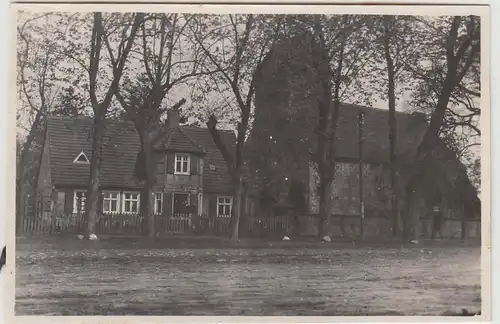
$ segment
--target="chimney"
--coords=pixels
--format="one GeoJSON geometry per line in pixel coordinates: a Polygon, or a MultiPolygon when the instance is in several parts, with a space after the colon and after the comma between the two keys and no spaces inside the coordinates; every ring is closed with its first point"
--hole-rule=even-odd
{"type": "Polygon", "coordinates": [[[173,128],[179,125],[180,118],[178,110],[168,110],[167,113],[167,123],[169,128],[173,128]]]}

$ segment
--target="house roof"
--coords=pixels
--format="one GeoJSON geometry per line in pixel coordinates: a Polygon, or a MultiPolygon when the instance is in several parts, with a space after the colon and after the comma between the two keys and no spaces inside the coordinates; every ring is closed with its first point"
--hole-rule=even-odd
{"type": "Polygon", "coordinates": [[[184,130],[183,127],[178,126],[168,130],[166,136],[163,137],[155,147],[177,152],[186,152],[202,154],[206,153],[204,147],[195,141],[184,130]]]}
{"type": "MultiPolygon", "coordinates": [[[[339,159],[354,160],[359,159],[359,143],[358,116],[360,112],[364,112],[363,137],[363,146],[362,153],[364,161],[374,163],[385,163],[390,161],[389,129],[389,114],[387,110],[348,104],[340,104],[338,121],[335,139],[335,156],[339,159]]],[[[275,141],[277,146],[287,142],[291,142],[290,148],[298,150],[315,152],[317,143],[317,132],[318,118],[316,109],[305,109],[301,112],[296,112],[295,116],[290,117],[275,110],[264,107],[260,113],[256,108],[255,127],[252,133],[254,140],[259,145],[268,139],[275,141]]],[[[421,114],[408,114],[401,112],[396,112],[397,132],[397,154],[408,159],[413,157],[414,150],[423,137],[427,124],[421,114]]]]}
{"type": "MultiPolygon", "coordinates": [[[[215,193],[222,192],[228,192],[228,188],[232,188],[231,180],[228,173],[227,166],[222,155],[218,149],[207,128],[203,128],[191,126],[183,126],[182,129],[189,137],[202,146],[207,154],[204,159],[204,191],[215,193]]],[[[236,138],[232,131],[219,130],[223,142],[225,143],[226,147],[231,147],[230,152],[235,152],[236,138]]]]}
{"type": "MultiPolygon", "coordinates": [[[[349,104],[341,104],[336,135],[336,155],[338,158],[355,159],[359,159],[359,147],[358,118],[360,112],[364,113],[363,133],[362,137],[363,143],[362,157],[368,161],[383,163],[390,161],[389,125],[389,111],[384,109],[380,109],[349,104]]],[[[407,158],[412,158],[416,147],[421,141],[427,127],[427,124],[422,114],[408,114],[401,112],[396,112],[396,130],[397,144],[396,153],[407,158]]],[[[313,123],[318,120],[314,117],[313,123]]]]}
{"type": "MultiPolygon", "coordinates": [[[[74,118],[70,117],[50,116],[47,120],[47,132],[53,185],[60,186],[87,186],[90,168],[89,164],[73,163],[74,159],[83,151],[88,158],[92,160],[92,119],[85,117],[74,118]]],[[[108,121],[103,145],[100,178],[102,187],[133,188],[138,188],[142,186],[134,175],[136,159],[140,148],[139,136],[131,123],[120,121],[108,121]]],[[[231,183],[224,160],[212,139],[209,133],[208,129],[190,126],[180,126],[172,129],[167,132],[166,140],[163,141],[168,149],[204,153],[204,191],[208,193],[231,192],[231,183]]],[[[235,135],[230,131],[220,131],[222,139],[234,152],[235,135]]]]}

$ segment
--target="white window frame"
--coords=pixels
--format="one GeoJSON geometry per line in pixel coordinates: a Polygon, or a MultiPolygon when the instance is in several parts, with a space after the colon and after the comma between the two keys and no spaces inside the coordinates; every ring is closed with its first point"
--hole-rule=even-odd
{"type": "Polygon", "coordinates": [[[231,215],[233,204],[233,197],[229,196],[217,196],[217,217],[230,217],[231,215]],[[229,204],[229,215],[220,215],[219,212],[219,206],[221,205],[228,206],[229,204]],[[220,203],[219,199],[224,199],[224,203],[220,203]],[[230,200],[230,203],[226,203],[225,200],[228,199],[230,200]]]}
{"type": "Polygon", "coordinates": [[[192,204],[191,203],[191,194],[188,192],[175,192],[173,193],[172,194],[172,215],[174,215],[175,205],[175,195],[187,195],[188,197],[188,205],[192,204]]]}
{"type": "Polygon", "coordinates": [[[81,151],[73,161],[73,163],[78,164],[90,164],[90,161],[86,154],[82,151],[81,151]],[[85,157],[86,161],[78,161],[79,159],[82,155],[85,157]]]}
{"type": "Polygon", "coordinates": [[[138,214],[140,210],[140,194],[139,192],[131,191],[124,191],[121,196],[121,209],[123,214],[138,214]],[[137,202],[137,210],[136,212],[132,211],[126,211],[125,208],[125,204],[127,201],[130,202],[137,202]],[[126,195],[128,194],[133,195],[137,195],[137,198],[128,198],[127,200],[126,195]]]}
{"type": "Polygon", "coordinates": [[[175,154],[174,163],[174,174],[183,175],[188,175],[190,174],[190,170],[191,164],[190,166],[191,159],[189,154],[175,154]],[[187,158],[187,167],[186,171],[182,171],[183,167],[185,160],[184,162],[183,158],[187,158]],[[177,167],[177,163],[180,158],[181,166],[181,170],[178,170],[177,167]]]}
{"type": "Polygon", "coordinates": [[[85,190],[75,190],[73,193],[73,213],[80,213],[85,212],[86,206],[86,197],[87,191],[85,190]],[[82,197],[81,204],[83,205],[78,206],[78,202],[77,193],[82,193],[82,197]]]}
{"type": "Polygon", "coordinates": [[[102,209],[103,213],[109,214],[120,213],[120,199],[121,197],[120,192],[116,191],[104,191],[102,192],[103,200],[102,209]],[[116,210],[107,210],[109,211],[104,210],[105,204],[103,203],[107,200],[108,201],[110,201],[110,209],[112,205],[111,202],[112,201],[116,201],[116,210]],[[106,197],[107,194],[116,194],[116,198],[114,198],[106,197]]]}
{"type": "Polygon", "coordinates": [[[155,192],[155,196],[154,213],[155,215],[159,215],[163,213],[163,200],[164,196],[163,192],[155,192]],[[157,205],[158,199],[160,202],[161,210],[159,213],[158,208],[158,203],[157,205]],[[160,199],[157,198],[160,197],[160,199]]]}

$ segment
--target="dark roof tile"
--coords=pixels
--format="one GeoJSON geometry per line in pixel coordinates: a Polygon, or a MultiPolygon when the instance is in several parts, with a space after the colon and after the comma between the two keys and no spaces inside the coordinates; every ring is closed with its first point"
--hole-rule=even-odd
{"type": "Polygon", "coordinates": [[[184,131],[182,127],[178,126],[169,130],[167,135],[163,141],[161,142],[162,148],[173,151],[182,152],[205,153],[205,150],[202,145],[201,145],[195,141],[184,131]]]}

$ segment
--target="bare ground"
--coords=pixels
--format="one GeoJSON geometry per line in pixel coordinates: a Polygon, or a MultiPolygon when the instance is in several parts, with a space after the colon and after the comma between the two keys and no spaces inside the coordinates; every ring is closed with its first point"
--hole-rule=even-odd
{"type": "Polygon", "coordinates": [[[16,241],[16,315],[300,315],[316,316],[321,315],[441,315],[446,312],[464,309],[475,311],[480,310],[480,247],[442,243],[411,247],[364,245],[342,242],[319,245],[315,244],[284,242],[245,244],[223,248],[228,243],[174,240],[153,243],[127,239],[94,242],[52,238],[43,240],[23,239],[16,241]]]}

